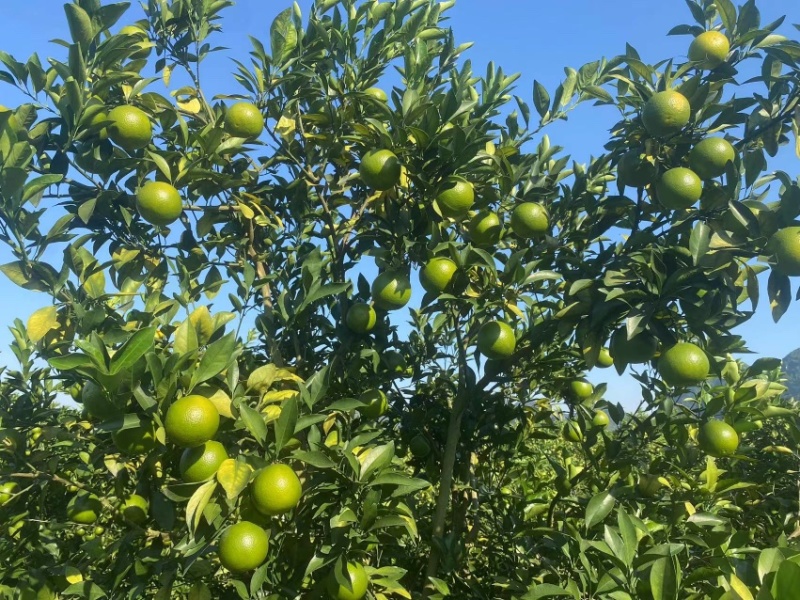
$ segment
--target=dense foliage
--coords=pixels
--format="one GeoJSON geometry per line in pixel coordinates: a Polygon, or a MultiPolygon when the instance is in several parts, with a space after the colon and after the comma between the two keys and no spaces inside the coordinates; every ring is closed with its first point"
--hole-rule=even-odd
{"type": "Polygon", "coordinates": [[[0,537],[0,595],[24,598],[405,598],[790,599],[800,587],[797,405],[785,398],[779,360],[738,361],[747,345],[733,330],[754,313],[763,272],[776,321],[791,303],[791,278],[800,274],[800,189],[792,174],[767,171],[768,161],[799,135],[800,43],[789,37],[782,18],[765,25],[753,0],[737,8],[728,0],[688,0],[693,22],[669,33],[694,37],[685,59],[647,65],[630,45],[625,55],[569,69],[552,94],[536,81],[530,104],[513,88],[517,78],[492,64],[478,76],[443,18],[454,3],[429,0],[317,0],[306,17],[296,5],[282,12],[234,73],[240,88],[216,99],[205,95],[200,70],[231,1],[148,0],[145,20],[121,28],[129,4],[78,0],[64,6],[72,40],[60,41],[58,58],[19,60],[0,52],[0,80],[26,94],[27,102],[0,112],[0,239],[15,257],[0,269],[16,286],[52,296],[52,305],[13,325],[15,364],[0,376],[0,512],[7,535],[0,537]],[[589,102],[620,110],[605,147],[571,158],[542,131],[589,102]],[[629,413],[583,378],[588,370],[612,366],[641,381],[642,403],[629,413]],[[403,82],[385,91],[376,87],[394,68],[403,82]],[[424,294],[419,310],[407,308],[412,288],[424,294]]]}

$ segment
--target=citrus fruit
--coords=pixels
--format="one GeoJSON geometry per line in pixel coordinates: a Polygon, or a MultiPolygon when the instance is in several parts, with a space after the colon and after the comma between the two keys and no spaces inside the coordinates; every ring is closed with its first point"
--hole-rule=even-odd
{"type": "Polygon", "coordinates": [[[502,223],[497,213],[490,211],[482,211],[473,217],[470,221],[468,227],[469,237],[472,243],[478,246],[490,246],[496,244],[500,239],[502,232],[502,223]]]}
{"type": "Polygon", "coordinates": [[[225,114],[224,121],[224,128],[227,133],[234,137],[245,138],[249,139],[256,138],[263,132],[265,120],[262,113],[256,105],[248,102],[237,102],[228,108],[225,114]]]}
{"type": "Polygon", "coordinates": [[[457,270],[457,265],[451,259],[444,257],[435,257],[428,262],[420,271],[419,276],[420,283],[425,290],[430,293],[442,293],[448,288],[457,270]]]}
{"type": "Polygon", "coordinates": [[[684,167],[671,168],[663,174],[655,186],[658,200],[662,206],[670,210],[682,210],[690,207],[700,199],[703,191],[702,181],[694,171],[684,167]]]}
{"type": "Polygon", "coordinates": [[[388,97],[386,92],[380,88],[375,87],[371,87],[364,90],[364,93],[371,97],[384,103],[388,102],[388,97]]]}
{"type": "Polygon", "coordinates": [[[98,516],[102,509],[102,504],[97,496],[81,492],[72,498],[67,505],[67,516],[71,522],[82,524],[92,524],[97,520],[98,516]]]}
{"type": "Polygon", "coordinates": [[[373,307],[367,303],[359,302],[350,306],[346,315],[346,323],[348,328],[355,333],[363,334],[367,333],[373,329],[377,320],[377,316],[373,307]]]}
{"type": "Polygon", "coordinates": [[[100,140],[108,140],[108,125],[109,117],[107,112],[101,110],[94,114],[87,124],[90,129],[94,132],[93,136],[100,140]]]}
{"type": "Polygon", "coordinates": [[[267,533],[264,529],[253,523],[246,521],[240,521],[226,529],[220,539],[218,553],[221,564],[230,571],[236,573],[246,572],[257,568],[263,563],[267,556],[269,546],[267,533]]]}
{"type": "Polygon", "coordinates": [[[367,186],[379,191],[385,191],[395,186],[399,181],[401,173],[401,165],[399,160],[395,154],[389,150],[383,149],[368,152],[362,159],[359,170],[362,179],[367,186]]]}
{"type": "Polygon", "coordinates": [[[139,108],[127,105],[123,105],[112,109],[108,114],[109,123],[108,128],[109,137],[116,144],[129,152],[143,148],[149,144],[152,138],[152,125],[149,116],[139,108]]]}
{"type": "Polygon", "coordinates": [[[130,456],[134,456],[148,453],[156,447],[155,427],[152,421],[149,421],[136,427],[119,430],[112,433],[112,439],[117,448],[123,453],[130,456]]]}
{"type": "Polygon", "coordinates": [[[386,368],[390,373],[411,375],[413,372],[413,367],[409,366],[404,355],[400,351],[394,350],[387,350],[382,354],[381,359],[386,368]]]}
{"type": "Polygon", "coordinates": [[[425,458],[430,454],[431,448],[426,438],[423,434],[418,434],[412,438],[409,443],[409,448],[413,456],[420,458],[425,458]]]}
{"type": "Polygon", "coordinates": [[[658,361],[658,369],[663,380],[669,385],[675,387],[684,387],[698,384],[705,380],[709,373],[710,365],[709,360],[704,351],[694,344],[686,342],[680,342],[663,352],[658,361]]]}
{"type": "Polygon", "coordinates": [[[118,406],[107,397],[104,391],[99,385],[92,381],[87,381],[84,385],[81,394],[81,400],[86,410],[91,417],[98,419],[107,420],[120,416],[122,412],[118,406]]]}
{"type": "Polygon", "coordinates": [[[677,133],[688,123],[691,115],[691,107],[685,96],[674,90],[656,92],[645,104],[642,113],[642,120],[645,128],[651,136],[662,137],[677,133]]]}
{"type": "Polygon", "coordinates": [[[727,163],[732,162],[735,158],[735,151],[732,145],[726,139],[719,137],[706,137],[695,145],[690,152],[688,157],[690,166],[695,173],[702,179],[711,179],[719,176],[725,173],[727,163]]]}
{"type": "Polygon", "coordinates": [[[228,455],[224,446],[216,441],[210,440],[201,445],[184,449],[179,462],[179,470],[184,483],[196,483],[205,481],[214,476],[224,460],[228,459],[228,455]]]}
{"type": "Polygon", "coordinates": [[[190,395],[179,399],[172,403],[167,412],[164,424],[168,440],[180,447],[196,447],[213,438],[219,426],[220,418],[216,406],[205,397],[198,395],[190,395]]]}
{"type": "Polygon", "coordinates": [[[718,420],[713,420],[707,422],[701,426],[698,435],[698,441],[701,449],[708,454],[714,457],[720,457],[729,456],[735,453],[739,444],[739,437],[735,429],[726,422],[718,420]]]}
{"type": "Polygon", "coordinates": [[[371,288],[371,292],[376,306],[386,311],[399,309],[405,306],[410,300],[412,291],[409,279],[406,275],[397,271],[385,271],[377,276],[373,282],[371,288]]]}
{"type": "Polygon", "coordinates": [[[515,334],[513,329],[508,324],[501,321],[490,321],[483,324],[480,328],[477,337],[477,346],[480,352],[485,356],[490,359],[498,360],[507,358],[513,355],[516,344],[515,334]]]}
{"type": "Polygon", "coordinates": [[[258,511],[266,515],[279,515],[290,511],[298,505],[302,495],[302,486],[300,480],[292,468],[284,464],[273,464],[262,469],[251,484],[251,496],[253,503],[258,511]]]}
{"type": "Polygon", "coordinates": [[[627,338],[627,333],[624,329],[620,329],[612,336],[611,343],[611,353],[614,359],[615,363],[636,364],[641,364],[650,361],[655,355],[658,349],[658,340],[653,336],[646,332],[640,333],[630,339],[627,338]]]}
{"type": "Polygon", "coordinates": [[[19,485],[15,482],[4,482],[0,487],[0,506],[6,505],[12,498],[15,494],[19,492],[19,485]]]}
{"type": "Polygon", "coordinates": [[[562,438],[566,441],[578,443],[583,441],[583,433],[578,423],[571,420],[565,423],[562,428],[562,438]]]}
{"type": "Polygon", "coordinates": [[[650,474],[643,474],[639,476],[637,484],[637,489],[641,495],[648,498],[652,498],[656,496],[662,485],[658,476],[650,474]]]}
{"type": "Polygon", "coordinates": [[[358,409],[362,416],[369,418],[377,418],[386,413],[388,409],[388,399],[386,395],[383,391],[376,389],[372,389],[366,391],[359,396],[359,400],[367,406],[358,409]]]}
{"type": "Polygon", "coordinates": [[[726,59],[730,51],[730,43],[727,37],[722,33],[718,31],[706,31],[697,36],[690,45],[688,52],[688,56],[690,61],[699,63],[698,67],[708,70],[712,70],[722,64],[726,59]]]}
{"type": "Polygon", "coordinates": [[[241,520],[251,522],[264,528],[269,528],[271,520],[269,516],[263,514],[256,509],[251,496],[248,494],[244,494],[242,498],[239,510],[239,513],[241,520]]]}
{"type": "Polygon", "coordinates": [[[329,596],[335,600],[361,600],[366,596],[369,580],[364,567],[360,563],[348,562],[346,566],[347,572],[348,585],[338,582],[334,571],[329,574],[326,585],[329,596]]]}
{"type": "Polygon", "coordinates": [[[119,509],[124,519],[134,524],[141,525],[147,521],[148,517],[149,503],[143,496],[136,494],[131,494],[123,503],[119,509]]]}
{"type": "Polygon", "coordinates": [[[781,229],[771,236],[766,248],[773,254],[775,261],[775,267],[778,272],[788,276],[796,276],[800,275],[800,227],[796,226],[792,226],[781,229]]]}
{"type": "Polygon", "coordinates": [[[602,347],[599,352],[596,362],[596,366],[603,368],[608,368],[613,366],[613,358],[608,348],[602,347]]]}
{"type": "Polygon", "coordinates": [[[445,180],[440,187],[436,197],[436,203],[442,216],[455,219],[465,216],[474,203],[474,185],[462,177],[452,176],[445,180]]]}
{"type": "Polygon", "coordinates": [[[569,397],[574,400],[579,401],[585,400],[591,397],[594,391],[593,385],[589,381],[584,378],[572,380],[569,385],[569,397]]]}
{"type": "Polygon", "coordinates": [[[136,206],[142,218],[154,225],[167,226],[179,218],[183,209],[181,197],[176,188],[165,182],[151,181],[144,184],[136,193],[136,206]]]}
{"type": "Polygon", "coordinates": [[[605,411],[599,410],[595,410],[593,414],[592,425],[595,427],[605,428],[610,424],[610,420],[608,415],[605,411]]]}
{"type": "Polygon", "coordinates": [[[641,149],[634,149],[623,154],[617,166],[619,182],[624,186],[637,188],[644,187],[652,183],[656,179],[657,169],[655,165],[641,149]]]}
{"type": "Polygon", "coordinates": [[[519,237],[525,239],[530,239],[538,237],[545,234],[549,231],[549,218],[547,210],[540,203],[530,202],[525,202],[516,206],[512,212],[510,220],[510,225],[513,232],[519,237]]]}

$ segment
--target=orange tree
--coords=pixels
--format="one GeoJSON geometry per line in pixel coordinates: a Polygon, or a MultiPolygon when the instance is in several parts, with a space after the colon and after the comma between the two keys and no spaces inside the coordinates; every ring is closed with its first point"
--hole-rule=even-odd
{"type": "Polygon", "coordinates": [[[317,0],[306,19],[296,4],[274,20],[267,43],[254,40],[249,62],[237,62],[238,93],[208,98],[200,74],[229,1],[148,1],[144,20],[119,28],[129,5],[82,0],[64,6],[71,36],[59,58],[18,60],[0,53],[0,79],[24,92],[29,101],[0,113],[0,237],[15,258],[0,269],[15,285],[52,296],[52,304],[12,327],[18,369],[3,372],[0,509],[7,532],[0,540],[2,594],[21,597],[342,598],[790,598],[800,583],[796,478],[800,431],[776,361],[736,362],[746,343],[730,331],[750,317],[759,299],[759,274],[768,270],[767,293],[776,320],[791,302],[791,277],[800,274],[800,190],[790,174],[767,171],[767,160],[797,135],[800,44],[778,32],[784,19],[763,26],[753,0],[738,9],[728,0],[688,2],[694,22],[671,30],[689,36],[687,60],[646,65],[635,51],[570,70],[553,95],[535,81],[531,104],[511,93],[517,77],[493,66],[478,77],[442,18],[453,2],[317,0]],[[620,114],[603,152],[585,164],[573,161],[541,131],[585,101],[616,107],[620,114]],[[613,366],[642,382],[642,405],[631,415],[583,378],[589,369],[613,366]],[[141,73],[152,65],[165,84],[186,78],[165,96],[141,73]],[[402,82],[386,91],[375,86],[395,66],[402,82]],[[420,309],[407,308],[414,289],[424,293],[420,309]]]}

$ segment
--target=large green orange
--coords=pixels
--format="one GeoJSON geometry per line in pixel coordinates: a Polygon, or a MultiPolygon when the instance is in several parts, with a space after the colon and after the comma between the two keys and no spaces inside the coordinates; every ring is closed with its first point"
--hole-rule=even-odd
{"type": "Polygon", "coordinates": [[[449,218],[457,219],[466,215],[474,203],[474,188],[472,183],[461,177],[455,176],[451,176],[442,183],[436,197],[436,203],[442,215],[449,218]]]}
{"type": "Polygon", "coordinates": [[[665,172],[655,186],[658,200],[662,206],[670,210],[681,210],[691,207],[699,200],[703,192],[703,185],[699,176],[693,170],[683,167],[676,167],[665,172]]]}
{"type": "Polygon", "coordinates": [[[144,219],[153,225],[164,226],[169,225],[179,218],[183,210],[182,199],[177,189],[166,182],[151,181],[146,183],[137,191],[136,198],[137,210],[144,219]]]}
{"type": "Polygon", "coordinates": [[[585,378],[581,378],[570,381],[568,394],[571,399],[579,402],[588,399],[593,395],[594,391],[593,385],[585,378]]]}
{"type": "Polygon", "coordinates": [[[148,115],[138,107],[123,105],[112,109],[108,114],[109,123],[108,128],[109,136],[113,142],[129,152],[143,148],[149,144],[152,138],[152,124],[148,115]]]}
{"type": "Polygon", "coordinates": [[[723,63],[726,59],[730,51],[730,43],[727,37],[723,33],[714,30],[704,32],[697,36],[690,45],[688,52],[688,56],[690,61],[698,63],[698,67],[708,70],[714,69],[723,63]]]}
{"type": "Polygon", "coordinates": [[[698,441],[701,449],[708,454],[715,457],[722,457],[729,456],[735,453],[738,448],[739,442],[739,437],[735,429],[726,422],[718,420],[712,420],[701,426],[698,435],[698,441]]]}
{"type": "Polygon", "coordinates": [[[480,352],[489,359],[498,360],[511,357],[515,351],[516,341],[514,330],[507,323],[500,321],[490,321],[483,324],[480,328],[477,337],[477,346],[480,352]]]}
{"type": "Polygon", "coordinates": [[[602,347],[599,352],[596,364],[599,368],[608,368],[614,365],[613,358],[608,348],[602,347]]]}
{"type": "Polygon", "coordinates": [[[678,133],[689,122],[691,115],[691,107],[686,97],[673,89],[654,93],[644,106],[642,113],[642,120],[645,128],[651,136],[662,137],[678,133]]]}
{"type": "Polygon", "coordinates": [[[360,302],[352,304],[346,313],[346,323],[348,328],[355,333],[364,334],[372,330],[376,324],[377,320],[377,316],[373,307],[367,303],[360,302]]]}
{"type": "Polygon", "coordinates": [[[269,545],[269,537],[265,530],[253,523],[246,521],[241,521],[227,528],[220,538],[218,553],[221,564],[232,573],[241,573],[253,570],[260,566],[267,557],[269,545]]]}
{"type": "Polygon", "coordinates": [[[383,89],[376,87],[371,87],[364,90],[364,93],[371,97],[384,103],[388,102],[388,98],[387,94],[383,89]]]}
{"type": "Polygon", "coordinates": [[[711,179],[722,175],[726,170],[726,165],[730,162],[734,161],[736,155],[735,150],[731,144],[725,139],[720,137],[706,137],[695,145],[690,152],[688,157],[691,168],[701,179],[711,179]]]}
{"type": "Polygon", "coordinates": [[[87,381],[84,385],[81,394],[81,400],[88,414],[95,419],[108,420],[118,417],[122,414],[122,410],[111,400],[107,396],[104,391],[99,385],[92,381],[87,381]]]}
{"type": "Polygon", "coordinates": [[[123,503],[120,508],[120,512],[124,519],[138,525],[144,524],[148,519],[149,503],[143,496],[136,494],[131,494],[123,503]]]}
{"type": "Polygon", "coordinates": [[[347,585],[338,582],[333,571],[327,576],[326,586],[329,597],[335,600],[362,600],[366,595],[369,583],[369,579],[364,568],[360,563],[348,562],[346,567],[347,569],[347,585]]]}
{"type": "Polygon", "coordinates": [[[371,287],[371,291],[375,306],[384,310],[396,310],[402,308],[409,302],[412,292],[411,284],[407,275],[398,271],[385,271],[377,276],[373,282],[371,287]]]}
{"type": "Polygon", "coordinates": [[[656,354],[658,350],[658,339],[646,332],[640,333],[630,339],[627,338],[627,333],[624,328],[615,332],[611,339],[611,346],[610,350],[615,363],[640,364],[650,361],[656,354]]]}
{"type": "Polygon", "coordinates": [[[176,445],[182,447],[195,447],[203,444],[214,437],[219,427],[220,418],[216,407],[208,398],[198,395],[190,395],[181,398],[172,403],[167,412],[164,423],[167,439],[176,445]]]}
{"type": "Polygon", "coordinates": [[[19,492],[19,486],[16,482],[11,481],[5,482],[0,485],[0,507],[4,506],[10,502],[13,496],[19,492]]]}
{"type": "Polygon", "coordinates": [[[389,150],[385,149],[369,151],[362,159],[359,169],[359,172],[364,183],[369,187],[379,191],[385,191],[397,185],[400,179],[401,171],[401,164],[397,156],[389,150]]]}
{"type": "Polygon", "coordinates": [[[210,440],[201,445],[184,449],[179,462],[179,471],[184,482],[191,483],[197,483],[208,480],[215,475],[220,466],[228,457],[225,447],[217,441],[210,440]]]}
{"type": "Polygon", "coordinates": [[[663,352],[658,361],[658,369],[662,378],[668,385],[676,387],[685,387],[699,384],[707,378],[710,370],[710,362],[704,351],[694,344],[686,342],[680,342],[663,352]]]}
{"type": "Polygon", "coordinates": [[[562,426],[562,438],[566,441],[577,443],[582,442],[584,438],[582,429],[577,421],[569,420],[562,426]]]}
{"type": "Polygon", "coordinates": [[[594,411],[592,420],[592,424],[594,427],[603,428],[607,427],[610,423],[610,419],[608,414],[604,411],[599,409],[594,411]]]}
{"type": "Polygon", "coordinates": [[[654,163],[642,149],[634,149],[623,154],[617,166],[618,178],[620,183],[624,186],[639,188],[644,187],[652,183],[656,179],[657,169],[654,163]]]}
{"type": "Polygon", "coordinates": [[[409,448],[413,456],[420,458],[425,458],[431,453],[431,447],[425,436],[420,433],[412,438],[409,443],[409,448]]]}
{"type": "Polygon", "coordinates": [[[224,121],[224,129],[230,135],[235,137],[251,139],[257,138],[262,132],[264,128],[264,116],[257,106],[248,102],[237,102],[228,108],[225,114],[224,121]]]}
{"type": "Polygon", "coordinates": [[[367,405],[358,409],[362,416],[369,418],[377,418],[385,414],[388,409],[388,399],[385,393],[378,389],[371,389],[364,392],[359,396],[359,400],[367,405]]]}
{"type": "Polygon", "coordinates": [[[437,294],[445,292],[450,285],[457,270],[457,266],[455,262],[446,257],[435,257],[422,267],[419,274],[419,279],[422,286],[427,292],[437,294]]]}
{"type": "Polygon", "coordinates": [[[541,204],[534,202],[525,202],[516,206],[512,212],[510,220],[510,225],[513,232],[519,237],[525,239],[531,239],[539,237],[547,233],[550,228],[548,211],[541,204]]]}
{"type": "Polygon", "coordinates": [[[80,492],[69,501],[67,505],[67,516],[70,521],[80,524],[91,524],[96,521],[102,509],[102,503],[96,495],[80,492]]]}
{"type": "Polygon", "coordinates": [[[775,267],[778,272],[788,276],[796,276],[800,275],[800,226],[792,226],[781,229],[772,235],[767,245],[767,250],[773,254],[775,261],[775,267]]]}
{"type": "Polygon", "coordinates": [[[286,513],[297,507],[302,496],[302,485],[298,477],[292,468],[284,464],[272,464],[261,470],[251,484],[251,496],[253,503],[258,511],[266,515],[277,515],[286,513]]]}
{"type": "Polygon", "coordinates": [[[497,213],[490,211],[483,211],[471,218],[468,226],[468,230],[470,241],[477,246],[490,246],[496,244],[500,239],[502,232],[502,223],[497,213]]]}
{"type": "Polygon", "coordinates": [[[112,433],[112,439],[117,448],[123,453],[131,456],[135,456],[149,453],[156,447],[157,441],[155,435],[155,427],[153,422],[148,420],[144,423],[136,427],[119,430],[112,433]]]}

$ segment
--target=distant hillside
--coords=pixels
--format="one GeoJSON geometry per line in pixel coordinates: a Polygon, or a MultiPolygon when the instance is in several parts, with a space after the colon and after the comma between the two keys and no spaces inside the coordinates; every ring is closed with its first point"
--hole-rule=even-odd
{"type": "Polygon", "coordinates": [[[787,377],[788,395],[800,400],[800,347],[787,355],[783,360],[782,367],[785,372],[787,377]]]}

